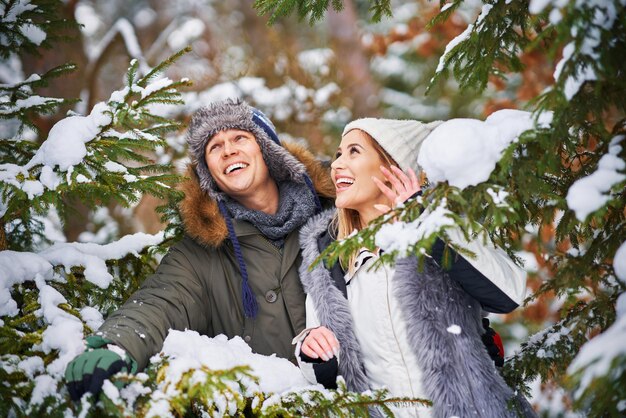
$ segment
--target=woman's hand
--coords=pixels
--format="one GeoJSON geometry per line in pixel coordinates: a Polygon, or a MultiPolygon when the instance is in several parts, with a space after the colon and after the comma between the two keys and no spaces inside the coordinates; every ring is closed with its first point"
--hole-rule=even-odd
{"type": "MultiPolygon", "coordinates": [[[[385,177],[392,185],[393,189],[389,187],[376,177],[372,177],[374,182],[385,196],[391,201],[394,206],[404,202],[421,190],[420,184],[414,171],[409,167],[408,175],[395,166],[391,166],[391,171],[383,166],[380,166],[381,171],[385,177]]],[[[393,208],[383,204],[377,204],[373,206],[382,213],[387,213],[393,208]]]]}
{"type": "Polygon", "coordinates": [[[311,358],[315,359],[320,358],[325,361],[329,360],[334,356],[338,355],[339,351],[339,344],[333,332],[321,325],[320,327],[313,329],[303,341],[301,347],[301,352],[311,358]]]}

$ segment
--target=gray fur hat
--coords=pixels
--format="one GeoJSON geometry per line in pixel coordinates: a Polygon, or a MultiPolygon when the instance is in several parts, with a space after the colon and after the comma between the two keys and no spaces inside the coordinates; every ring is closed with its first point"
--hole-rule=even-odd
{"type": "Polygon", "coordinates": [[[240,99],[228,99],[223,101],[213,103],[196,111],[191,120],[187,134],[187,140],[190,152],[200,183],[200,187],[212,198],[218,201],[223,200],[224,194],[217,186],[209,171],[205,156],[205,149],[208,142],[218,132],[230,129],[238,129],[253,133],[260,147],[262,155],[271,176],[277,183],[285,181],[293,181],[299,183],[304,183],[303,175],[307,172],[304,165],[300,162],[280,144],[274,125],[261,111],[249,105],[240,99]]]}

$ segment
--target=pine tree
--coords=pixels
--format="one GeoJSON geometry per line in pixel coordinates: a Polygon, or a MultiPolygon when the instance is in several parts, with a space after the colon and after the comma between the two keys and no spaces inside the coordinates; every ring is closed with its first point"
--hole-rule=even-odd
{"type": "Polygon", "coordinates": [[[0,375],[5,383],[0,390],[0,412],[4,415],[32,416],[56,409],[59,416],[64,413],[58,407],[67,403],[62,380],[65,364],[83,349],[82,337],[91,333],[102,320],[102,315],[119,306],[155,266],[157,252],[164,250],[175,234],[135,234],[105,245],[86,243],[53,243],[48,239],[45,227],[51,216],[64,220],[73,213],[67,201],[79,201],[93,209],[105,206],[112,201],[127,207],[133,204],[145,193],[175,202],[179,196],[172,186],[179,180],[168,165],[154,164],[148,156],[157,146],[165,146],[165,135],[180,129],[180,123],[154,114],[150,107],[155,104],[181,104],[178,88],[191,84],[187,80],[173,81],[159,75],[185,51],[169,58],[145,74],[139,74],[137,61],[131,61],[126,77],[126,86],[112,94],[106,102],[98,103],[87,116],[72,114],[58,122],[44,139],[32,121],[33,116],[51,113],[61,104],[71,103],[76,100],[38,96],[36,92],[54,77],[62,76],[75,68],[71,63],[25,77],[20,73],[22,54],[38,54],[38,48],[50,48],[59,40],[58,31],[77,22],[57,18],[60,2],[1,1],[0,5],[2,73],[0,110],[3,126],[0,136],[0,250],[1,321],[0,326],[0,375]]]}
{"type": "MultiPolygon", "coordinates": [[[[343,9],[343,0],[319,0],[309,1],[287,0],[255,0],[254,7],[258,10],[260,14],[270,14],[269,24],[273,23],[279,18],[288,15],[296,10],[301,19],[307,18],[311,24],[322,18],[331,4],[334,10],[339,11],[343,9]]],[[[379,21],[382,17],[391,15],[390,0],[372,0],[370,6],[370,10],[372,13],[374,21],[379,21]]]]}
{"type": "MultiPolygon", "coordinates": [[[[619,0],[598,2],[572,1],[558,2],[485,0],[481,12],[474,22],[448,45],[433,76],[431,88],[441,79],[452,75],[464,90],[483,91],[492,79],[504,84],[511,83],[511,76],[524,70],[521,54],[545,50],[554,67],[554,82],[527,105],[537,123],[505,150],[488,180],[469,187],[458,187],[442,182],[429,189],[420,201],[406,205],[345,242],[330,249],[326,257],[336,258],[363,245],[375,246],[379,230],[389,228],[388,222],[393,214],[408,223],[422,220],[443,208],[450,211],[449,216],[467,231],[484,228],[491,238],[510,252],[522,248],[522,238],[537,249],[538,256],[546,261],[541,287],[525,301],[528,307],[547,293],[559,297],[559,321],[528,339],[517,354],[507,359],[504,374],[509,383],[521,389],[533,379],[555,383],[572,393],[575,408],[592,416],[620,416],[626,407],[626,354],[623,349],[601,350],[600,344],[623,345],[625,272],[619,272],[617,265],[625,255],[626,219],[626,144],[626,82],[623,59],[626,53],[626,2],[619,0]],[[546,243],[541,237],[541,230],[555,228],[552,240],[546,243]]],[[[299,15],[314,20],[322,18],[329,2],[259,1],[255,3],[261,13],[270,13],[272,20],[297,8],[299,15]]],[[[426,234],[408,245],[408,250],[420,256],[429,250],[435,233],[446,236],[443,230],[426,234]]],[[[441,11],[430,24],[435,25],[451,17],[463,1],[441,3],[441,11]]],[[[373,18],[392,13],[389,3],[371,2],[373,8],[384,7],[373,18]]],[[[382,258],[390,261],[397,255],[397,251],[382,258]]],[[[333,6],[337,10],[342,5],[334,1],[333,6]]]]}

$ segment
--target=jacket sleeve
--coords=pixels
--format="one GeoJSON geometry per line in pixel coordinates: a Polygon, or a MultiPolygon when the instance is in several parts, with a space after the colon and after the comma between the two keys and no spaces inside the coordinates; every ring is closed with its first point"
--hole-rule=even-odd
{"type": "MultiPolygon", "coordinates": [[[[475,257],[465,257],[448,247],[453,261],[448,273],[452,279],[458,282],[466,292],[479,301],[484,310],[495,313],[508,313],[518,307],[524,299],[526,288],[527,273],[515,264],[502,249],[495,247],[491,241],[484,244],[480,238],[467,241],[460,230],[455,228],[449,228],[446,232],[452,243],[468,250],[475,254],[475,257]]],[[[444,242],[438,239],[432,248],[432,256],[437,263],[441,262],[445,246],[444,242]]]]}
{"type": "Polygon", "coordinates": [[[317,383],[321,384],[327,389],[337,389],[336,381],[338,373],[338,361],[336,356],[332,358],[328,361],[324,361],[320,359],[314,359],[301,352],[301,347],[302,343],[311,330],[320,326],[320,322],[317,316],[316,311],[311,299],[307,294],[306,301],[306,329],[293,339],[292,343],[296,345],[295,354],[298,364],[306,380],[310,383],[317,383]]]}
{"type": "Polygon", "coordinates": [[[109,316],[99,329],[96,334],[108,339],[125,350],[138,363],[138,370],[142,370],[147,365],[149,358],[161,350],[165,337],[170,329],[180,330],[191,329],[206,332],[209,322],[206,306],[209,301],[196,269],[209,266],[194,266],[187,257],[189,246],[183,241],[170,249],[153,275],[147,278],[138,290],[116,311],[109,316]]]}

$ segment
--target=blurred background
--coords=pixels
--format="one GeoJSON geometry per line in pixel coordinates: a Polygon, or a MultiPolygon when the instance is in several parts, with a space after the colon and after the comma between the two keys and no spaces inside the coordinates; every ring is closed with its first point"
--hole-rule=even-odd
{"type": "MultiPolygon", "coordinates": [[[[330,11],[322,21],[312,26],[294,17],[284,18],[269,27],[266,17],[259,17],[250,0],[217,1],[205,0],[180,0],[173,2],[158,0],[107,1],[73,0],[64,3],[64,16],[75,18],[81,25],[81,29],[66,31],[68,38],[60,48],[42,52],[42,57],[28,57],[22,64],[24,73],[43,72],[52,66],[71,61],[79,67],[70,76],[55,80],[42,93],[54,97],[81,98],[78,104],[37,120],[36,124],[44,134],[71,109],[85,115],[97,102],[107,99],[112,91],[123,86],[125,72],[131,59],[137,58],[143,71],[190,44],[193,49],[169,69],[166,76],[173,79],[188,78],[194,83],[184,95],[185,106],[165,107],[159,111],[185,121],[197,108],[209,102],[235,96],[242,97],[265,112],[275,124],[285,140],[302,141],[323,158],[335,150],[343,126],[353,118],[371,116],[416,119],[426,121],[463,117],[482,118],[500,108],[521,108],[551,81],[552,69],[545,66],[541,56],[524,56],[529,70],[504,83],[494,79],[481,95],[460,91],[454,78],[444,79],[426,95],[426,89],[447,43],[464,30],[479,12],[482,3],[474,0],[464,2],[461,10],[445,23],[425,28],[439,10],[438,3],[424,0],[393,2],[393,16],[375,24],[369,22],[368,2],[345,1],[343,12],[330,11]]],[[[169,140],[170,149],[164,149],[159,157],[162,162],[171,161],[181,168],[185,163],[184,131],[169,140]]],[[[162,228],[149,213],[138,208],[133,228],[153,232],[162,228]]],[[[65,231],[68,240],[75,240],[81,228],[68,225],[65,231]]]]}

